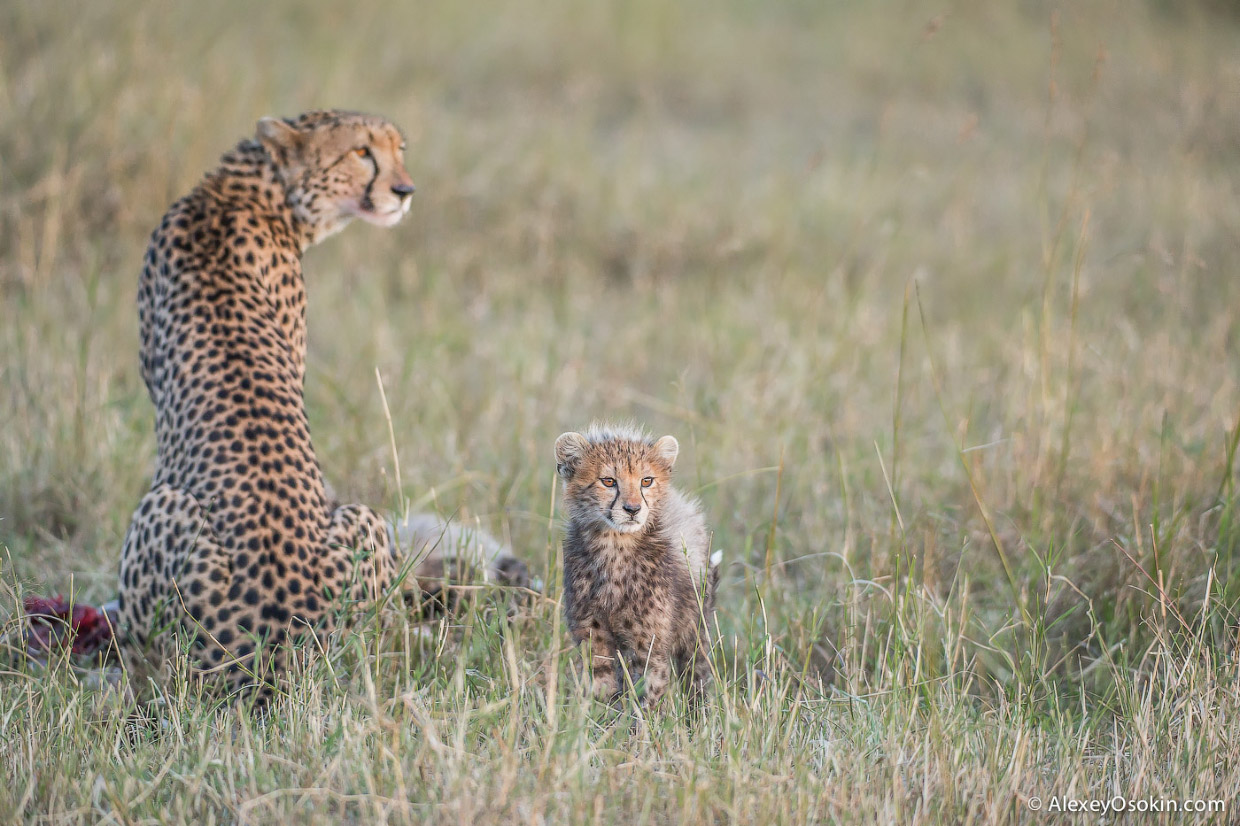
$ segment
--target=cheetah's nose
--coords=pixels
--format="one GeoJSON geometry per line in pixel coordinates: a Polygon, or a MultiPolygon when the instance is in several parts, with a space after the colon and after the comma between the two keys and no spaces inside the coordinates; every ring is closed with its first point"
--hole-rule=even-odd
{"type": "Polygon", "coordinates": [[[411,184],[400,183],[392,185],[392,191],[400,197],[403,198],[412,194],[415,192],[415,187],[411,184]]]}
{"type": "Polygon", "coordinates": [[[641,509],[641,503],[626,503],[622,506],[624,511],[631,515],[636,515],[641,509]]]}

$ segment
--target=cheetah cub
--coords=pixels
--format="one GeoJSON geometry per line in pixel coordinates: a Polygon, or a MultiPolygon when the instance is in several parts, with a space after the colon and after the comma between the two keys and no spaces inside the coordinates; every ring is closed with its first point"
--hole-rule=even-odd
{"type": "Polygon", "coordinates": [[[721,553],[709,554],[709,537],[699,503],[670,486],[671,471],[678,454],[678,441],[670,435],[657,440],[636,429],[594,425],[584,434],[569,431],[556,440],[557,471],[565,486],[566,533],[563,546],[565,615],[574,643],[588,642],[591,691],[598,699],[618,698],[626,685],[625,670],[634,682],[645,677],[645,704],[655,704],[665,692],[674,670],[697,697],[709,683],[711,674],[707,655],[721,553]]]}

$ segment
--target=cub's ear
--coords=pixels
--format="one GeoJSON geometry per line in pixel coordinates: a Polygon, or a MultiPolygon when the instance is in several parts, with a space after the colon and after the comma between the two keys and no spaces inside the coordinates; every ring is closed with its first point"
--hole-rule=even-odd
{"type": "Polygon", "coordinates": [[[565,481],[572,476],[589,447],[589,442],[582,434],[575,432],[566,432],[558,437],[555,444],[555,453],[557,465],[557,472],[565,481]]]}
{"type": "Polygon", "coordinates": [[[657,440],[653,446],[655,456],[664,461],[669,469],[673,467],[678,456],[679,446],[677,441],[672,435],[667,435],[657,440]]]}
{"type": "Polygon", "coordinates": [[[256,131],[256,136],[258,140],[271,157],[278,162],[285,162],[291,156],[296,156],[300,152],[305,138],[301,132],[284,120],[272,117],[264,117],[257,122],[256,131]]]}

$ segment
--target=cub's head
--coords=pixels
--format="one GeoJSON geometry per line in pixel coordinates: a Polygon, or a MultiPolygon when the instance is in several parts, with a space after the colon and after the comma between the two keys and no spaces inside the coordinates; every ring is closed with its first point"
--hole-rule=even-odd
{"type": "Polygon", "coordinates": [[[273,162],[287,192],[287,203],[307,229],[310,243],[316,242],[340,229],[356,216],[378,226],[392,227],[408,212],[414,185],[403,164],[404,141],[397,127],[382,117],[333,110],[308,112],[292,119],[262,118],[257,125],[257,140],[273,162]]]}
{"type": "Polygon", "coordinates": [[[678,441],[670,435],[655,440],[642,432],[595,426],[585,433],[569,432],[558,437],[555,447],[557,470],[565,485],[565,499],[569,520],[625,533],[637,533],[644,528],[652,511],[659,508],[666,491],[678,452],[678,441]]]}

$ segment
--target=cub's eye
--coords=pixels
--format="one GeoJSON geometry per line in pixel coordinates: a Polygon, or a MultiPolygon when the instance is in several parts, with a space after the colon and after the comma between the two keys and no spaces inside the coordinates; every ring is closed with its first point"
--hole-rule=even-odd
{"type": "Polygon", "coordinates": [[[360,147],[353,150],[353,153],[358,157],[364,159],[368,159],[371,155],[370,149],[367,147],[360,147]]]}
{"type": "Polygon", "coordinates": [[[654,479],[653,477],[644,477],[641,481],[642,487],[646,488],[650,487],[653,483],[654,479]]]}
{"type": "Polygon", "coordinates": [[[402,152],[406,150],[406,144],[407,143],[403,142],[399,145],[399,150],[402,151],[402,152]]]}
{"type": "Polygon", "coordinates": [[[604,477],[599,480],[603,486],[609,488],[615,487],[616,483],[615,479],[611,477],[604,477]]]}

